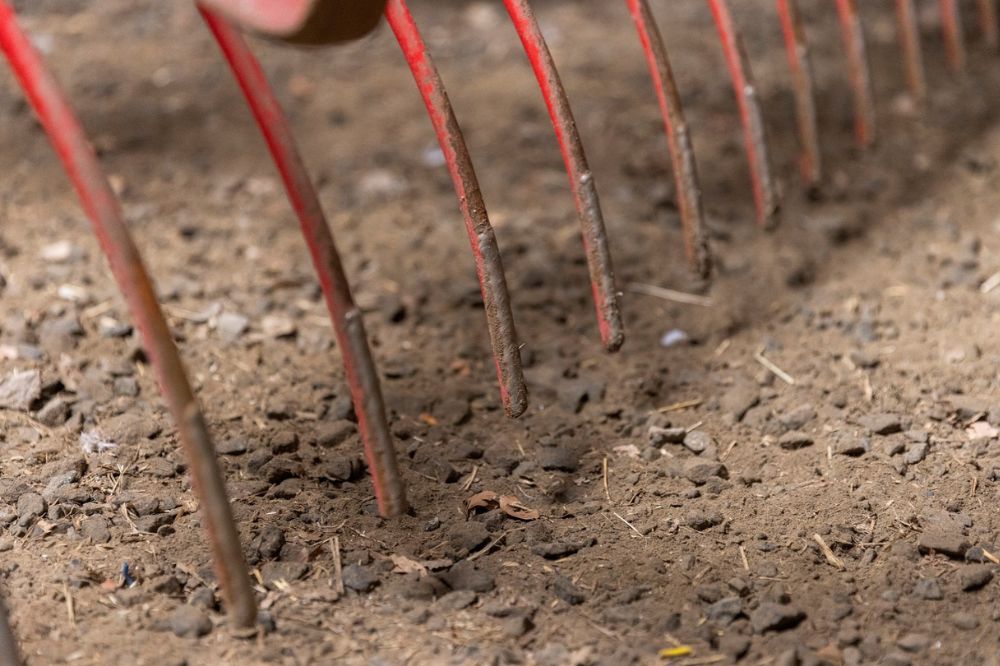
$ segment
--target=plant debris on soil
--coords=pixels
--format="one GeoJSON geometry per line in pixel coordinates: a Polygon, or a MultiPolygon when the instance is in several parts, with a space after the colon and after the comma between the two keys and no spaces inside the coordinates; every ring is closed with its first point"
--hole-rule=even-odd
{"type": "Polygon", "coordinates": [[[861,3],[879,104],[879,144],[864,154],[853,145],[847,73],[831,3],[801,2],[812,40],[826,175],[818,193],[801,190],[789,79],[774,2],[732,2],[753,64],[784,196],[781,225],[771,233],[756,229],[737,111],[706,2],[654,2],[677,76],[699,162],[718,276],[708,288],[686,270],[662,123],[625,3],[558,0],[534,3],[571,99],[604,205],[629,338],[620,354],[602,353],[566,175],[534,79],[499,1],[412,3],[463,124],[505,259],[531,397],[529,411],[516,421],[502,415],[469,244],[418,93],[387,29],[343,48],[301,51],[253,40],[302,143],[367,321],[414,510],[399,520],[379,519],[364,464],[356,420],[322,299],[282,188],[239,93],[191,3],[39,1],[21,4],[24,23],[66,87],[124,203],[217,444],[261,608],[260,625],[248,633],[227,626],[183,455],[124,306],[59,164],[6,69],[0,75],[0,442],[0,579],[22,649],[30,664],[770,664],[999,664],[1000,394],[996,369],[1000,360],[1000,125],[1000,69],[969,26],[970,72],[964,80],[946,73],[936,12],[921,16],[932,95],[922,110],[907,96],[890,3],[861,3]],[[698,298],[663,299],[651,285],[698,298]]]}

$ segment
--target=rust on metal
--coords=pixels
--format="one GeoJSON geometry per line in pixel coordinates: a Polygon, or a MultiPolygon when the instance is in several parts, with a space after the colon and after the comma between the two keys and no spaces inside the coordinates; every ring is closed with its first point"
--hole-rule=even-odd
{"type": "Polygon", "coordinates": [[[960,11],[957,0],[938,0],[943,35],[946,49],[947,59],[950,69],[955,73],[964,73],[966,57],[963,32],[960,11]]]}
{"type": "Polygon", "coordinates": [[[996,51],[1000,48],[1000,26],[998,26],[998,19],[996,5],[996,0],[977,0],[980,28],[984,41],[991,50],[996,51]]]}
{"type": "Polygon", "coordinates": [[[194,397],[179,355],[157,301],[155,291],[125,224],[118,201],[104,176],[94,153],[71,109],[39,55],[17,24],[13,11],[6,0],[0,0],[0,45],[69,175],[139,331],[189,462],[192,486],[199,500],[203,520],[211,545],[217,573],[228,611],[236,624],[246,626],[254,624],[257,608],[222,475],[201,411],[194,397]]]}
{"type": "Polygon", "coordinates": [[[858,145],[865,149],[874,143],[876,136],[876,115],[873,90],[865,38],[862,25],[855,0],[836,0],[836,4],[844,49],[845,49],[853,98],[854,112],[855,134],[858,145]]]}
{"type": "Polygon", "coordinates": [[[386,9],[386,18],[399,43],[422,97],[445,159],[459,202],[472,248],[485,309],[502,400],[506,413],[512,417],[520,416],[527,408],[527,391],[523,375],[518,341],[501,256],[464,137],[443,84],[405,0],[389,0],[386,9]]]}
{"type": "Polygon", "coordinates": [[[647,0],[625,0],[636,26],[651,76],[665,126],[677,194],[678,207],[684,232],[685,254],[694,271],[705,279],[711,274],[711,257],[704,221],[704,212],[695,159],[689,131],[664,42],[647,0]]]}
{"type": "Polygon", "coordinates": [[[768,229],[776,224],[780,205],[775,183],[773,179],[763,116],[748,59],[739,33],[726,0],[708,0],[719,35],[738,104],[750,170],[758,225],[768,229]]]}
{"type": "Polygon", "coordinates": [[[383,516],[396,516],[408,510],[405,489],[398,471],[398,465],[378,377],[368,344],[360,312],[354,303],[347,277],[326,218],[285,116],[259,64],[239,32],[220,16],[201,6],[202,16],[213,34],[234,74],[265,140],[284,183],[288,197],[297,216],[322,288],[341,352],[380,511],[383,516]]]}
{"type": "Polygon", "coordinates": [[[819,185],[822,175],[821,159],[814,82],[807,38],[797,0],[776,0],[792,79],[798,130],[802,153],[800,163],[802,177],[807,186],[814,187],[819,185]]]}
{"type": "Polygon", "coordinates": [[[926,99],[927,89],[918,22],[914,0],[896,0],[896,15],[908,87],[915,101],[921,103],[926,99]]]}
{"type": "Polygon", "coordinates": [[[578,213],[602,342],[606,351],[617,351],[625,341],[617,288],[615,284],[609,245],[594,179],[589,167],[570,106],[551,55],[527,0],[503,0],[529,59],[545,101],[560,146],[578,213]]]}

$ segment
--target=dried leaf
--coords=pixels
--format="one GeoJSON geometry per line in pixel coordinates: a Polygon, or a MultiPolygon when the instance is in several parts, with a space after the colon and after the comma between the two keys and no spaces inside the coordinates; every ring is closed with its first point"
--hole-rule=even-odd
{"type": "Polygon", "coordinates": [[[427,575],[428,571],[426,566],[404,555],[393,554],[389,556],[394,565],[393,572],[405,574],[412,573],[416,573],[422,576],[427,575]]]}
{"type": "Polygon", "coordinates": [[[965,430],[970,439],[989,438],[996,438],[1000,432],[997,428],[987,422],[979,421],[968,426],[965,430]]]}
{"type": "Polygon", "coordinates": [[[492,491],[486,490],[475,494],[465,501],[466,515],[471,515],[475,510],[480,509],[486,511],[498,508],[508,516],[522,520],[537,520],[540,516],[539,512],[524,505],[513,495],[505,495],[501,496],[492,491]]]}
{"type": "Polygon", "coordinates": [[[489,491],[481,491],[468,498],[465,502],[466,515],[469,516],[477,509],[490,510],[499,506],[499,498],[496,492],[489,491]]]}
{"type": "Polygon", "coordinates": [[[499,508],[508,516],[522,520],[529,521],[538,519],[541,515],[538,511],[525,506],[514,496],[509,495],[499,496],[499,508]]]}

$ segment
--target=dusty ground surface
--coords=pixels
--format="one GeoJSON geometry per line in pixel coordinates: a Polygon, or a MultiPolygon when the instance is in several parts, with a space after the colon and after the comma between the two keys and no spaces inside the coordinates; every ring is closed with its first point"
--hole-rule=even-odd
{"type": "Polygon", "coordinates": [[[667,302],[629,290],[636,283],[697,290],[683,264],[665,143],[644,65],[623,3],[539,1],[537,8],[574,103],[605,207],[628,326],[627,346],[614,357],[600,351],[566,179],[539,95],[499,3],[419,2],[416,9],[466,131],[506,260],[533,398],[527,415],[511,422],[500,411],[482,313],[461,220],[409,73],[387,31],[342,50],[304,53],[257,45],[303,142],[369,325],[414,506],[414,515],[388,522],[375,517],[338,355],[295,223],[242,99],[188,3],[49,1],[22,4],[25,21],[63,80],[119,189],[218,442],[249,562],[255,571],[267,631],[246,639],[225,626],[183,459],[147,365],[137,360],[126,312],[60,167],[5,70],[0,76],[0,241],[2,376],[40,369],[43,396],[0,412],[0,509],[3,588],[23,650],[32,664],[615,664],[656,662],[661,648],[691,646],[677,664],[996,664],[1000,630],[994,553],[1000,554],[997,341],[1000,289],[988,290],[1000,265],[1000,132],[995,124],[1000,72],[971,29],[971,74],[965,81],[946,74],[934,12],[923,17],[930,79],[938,87],[923,114],[905,97],[889,3],[864,3],[881,113],[879,146],[864,156],[851,146],[850,103],[831,7],[805,3],[815,46],[828,184],[811,199],[799,188],[788,81],[772,2],[736,2],[759,80],[785,199],[782,227],[771,235],[756,230],[734,104],[706,7],[702,2],[656,2],[687,107],[700,163],[718,268],[709,308],[667,302]],[[542,517],[523,523],[493,511],[465,518],[462,501],[483,489],[516,496],[542,517]],[[790,376],[788,384],[754,360],[759,352],[790,376]],[[661,335],[682,330],[687,342],[663,348],[661,335]],[[333,576],[339,550],[345,593],[333,576]],[[84,452],[100,439],[115,448],[84,452]],[[123,590],[123,564],[135,584],[123,590]]]}

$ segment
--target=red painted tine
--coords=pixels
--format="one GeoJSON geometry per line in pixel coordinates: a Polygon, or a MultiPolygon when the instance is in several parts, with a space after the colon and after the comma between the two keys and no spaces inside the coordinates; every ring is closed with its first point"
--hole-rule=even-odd
{"type": "Polygon", "coordinates": [[[913,0],[896,0],[896,13],[908,84],[911,93],[918,103],[925,101],[927,90],[917,16],[913,0]]]}
{"type": "Polygon", "coordinates": [[[984,40],[989,47],[995,51],[1000,47],[1000,27],[998,27],[998,19],[996,7],[996,0],[978,0],[978,4],[980,24],[984,40]]]}
{"type": "Polygon", "coordinates": [[[404,0],[389,0],[384,14],[398,41],[420,91],[436,134],[458,197],[474,257],[485,308],[502,399],[506,413],[512,417],[520,416],[527,407],[527,391],[524,381],[517,337],[500,251],[489,219],[466,143],[441,79],[423,41],[418,28],[404,0]]]}
{"type": "Polygon", "coordinates": [[[354,303],[343,267],[323,211],[284,115],[257,61],[239,32],[218,15],[203,7],[198,8],[219,45],[244,94],[283,180],[289,198],[296,213],[324,294],[342,356],[381,516],[397,516],[408,509],[404,485],[399,474],[392,436],[389,430],[380,384],[368,344],[361,313],[354,303]]]}
{"type": "Polygon", "coordinates": [[[589,168],[568,100],[559,78],[555,65],[527,0],[503,0],[523,45],[537,79],[558,139],[575,200],[582,233],[602,342],[607,351],[617,351],[625,340],[609,247],[602,214],[592,174],[589,168]]]}
{"type": "Polygon", "coordinates": [[[165,400],[173,418],[190,465],[192,486],[200,502],[202,516],[212,549],[217,573],[228,610],[237,624],[250,627],[255,621],[256,605],[222,476],[202,413],[194,397],[177,350],[158,304],[155,292],[123,219],[120,207],[77,120],[39,56],[17,24],[12,10],[5,0],[0,0],[0,45],[53,144],[75,188],[143,340],[143,344],[154,368],[165,400]]]}
{"type": "Polygon", "coordinates": [[[963,33],[960,13],[957,0],[939,0],[938,4],[941,17],[942,29],[945,42],[947,57],[950,69],[956,73],[963,73],[966,59],[963,33]]]}
{"type": "Polygon", "coordinates": [[[855,134],[858,144],[863,148],[869,147],[875,142],[876,122],[874,98],[863,30],[855,1],[851,0],[837,0],[836,5],[841,29],[842,39],[847,57],[854,104],[855,134]]]}
{"type": "Polygon", "coordinates": [[[17,642],[12,630],[9,619],[9,614],[4,601],[0,598],[0,666],[20,666],[23,662],[19,653],[17,642]]]}
{"type": "Polygon", "coordinates": [[[813,77],[806,35],[797,0],[778,0],[777,5],[791,74],[796,105],[796,115],[802,151],[800,163],[803,180],[810,187],[817,187],[821,179],[821,159],[813,77]]]}
{"type": "Polygon", "coordinates": [[[777,221],[779,202],[772,175],[767,145],[764,121],[750,67],[741,38],[726,0],[708,0],[721,41],[740,112],[751,176],[758,225],[765,228],[772,227],[777,221]]]}
{"type": "Polygon", "coordinates": [[[625,0],[636,27],[649,69],[665,126],[677,194],[679,211],[684,231],[685,253],[692,268],[699,276],[707,278],[711,272],[711,257],[704,225],[704,214],[695,159],[687,124],[665,46],[647,0],[625,0]]]}

